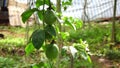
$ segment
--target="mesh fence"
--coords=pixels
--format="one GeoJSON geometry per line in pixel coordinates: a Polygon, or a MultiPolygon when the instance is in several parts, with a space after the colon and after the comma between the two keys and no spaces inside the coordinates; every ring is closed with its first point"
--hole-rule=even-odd
{"type": "MultiPolygon", "coordinates": [[[[70,5],[66,11],[63,11],[63,15],[67,16],[71,16],[77,18],[79,18],[86,21],[91,20],[96,20],[109,19],[113,17],[113,10],[114,4],[114,0],[73,0],[73,2],[71,6],[70,5]]],[[[120,16],[120,0],[117,0],[117,6],[116,17],[119,18],[120,16]]]]}
{"type": "MultiPolygon", "coordinates": [[[[72,5],[68,7],[66,11],[65,12],[62,8],[63,15],[66,16],[70,16],[81,19],[85,21],[101,20],[107,19],[111,19],[113,16],[113,10],[114,4],[114,0],[72,0],[72,5]]],[[[120,0],[117,0],[117,6],[116,17],[119,18],[120,16],[120,0]]],[[[31,0],[30,3],[30,5],[33,5],[35,2],[35,0],[31,0]]],[[[51,0],[56,6],[56,1],[58,0],[51,0]]],[[[65,0],[60,0],[63,1],[65,0]]]]}

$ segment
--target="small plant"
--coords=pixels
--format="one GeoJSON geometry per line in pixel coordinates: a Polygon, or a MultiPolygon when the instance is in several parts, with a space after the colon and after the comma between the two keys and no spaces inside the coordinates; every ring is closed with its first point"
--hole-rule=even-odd
{"type": "Polygon", "coordinates": [[[113,50],[115,49],[111,50],[108,50],[106,53],[106,57],[111,60],[120,60],[120,51],[118,50],[113,50]]]}
{"type": "Polygon", "coordinates": [[[88,45],[85,41],[80,40],[79,43],[73,43],[73,45],[71,46],[63,46],[61,53],[62,54],[61,65],[65,66],[65,68],[69,66],[63,65],[66,64],[69,65],[70,64],[72,68],[72,66],[76,67],[74,68],[85,67],[89,68],[87,67],[91,68],[92,66],[92,62],[89,55],[87,54],[89,54],[89,50],[88,45]],[[64,64],[62,64],[63,62],[64,64]]]}
{"type": "Polygon", "coordinates": [[[75,59],[76,62],[76,68],[79,67],[83,67],[92,68],[92,62],[89,55],[90,54],[87,42],[85,41],[80,40],[79,42],[81,43],[77,43],[73,44],[77,50],[78,52],[76,56],[76,61],[75,59]],[[77,64],[80,60],[82,62],[79,64],[77,64]],[[77,60],[78,58],[79,60],[79,61],[77,60]]]}
{"type": "Polygon", "coordinates": [[[11,68],[16,66],[15,63],[15,61],[13,59],[9,58],[0,57],[0,68],[11,68]]]}
{"type": "MultiPolygon", "coordinates": [[[[54,9],[53,11],[52,2],[49,0],[44,0],[40,1],[42,0],[37,0],[35,6],[36,4],[36,7],[31,9],[26,10],[22,15],[22,19],[24,23],[28,20],[31,15],[34,14],[35,11],[37,14],[37,15],[42,22],[41,26],[42,25],[43,25],[42,28],[37,29],[33,32],[31,36],[28,44],[25,49],[25,50],[28,56],[33,50],[34,52],[34,49],[38,49],[36,50],[42,49],[43,46],[43,51],[44,51],[46,56],[50,62],[47,63],[51,64],[47,66],[51,68],[54,66],[52,64],[58,56],[59,52],[58,45],[54,42],[52,42],[56,40],[56,34],[57,34],[55,26],[56,21],[58,21],[58,19],[57,14],[56,16],[54,9]],[[48,7],[47,10],[45,10],[45,4],[49,6],[48,7]],[[39,9],[40,6],[43,6],[43,9],[39,9]]],[[[34,67],[36,66],[40,67],[38,63],[37,65],[32,66],[34,67]]]]}
{"type": "MultiPolygon", "coordinates": [[[[25,11],[22,15],[22,19],[24,23],[28,20],[30,16],[36,12],[39,18],[42,22],[41,26],[42,25],[43,25],[42,27],[34,31],[31,36],[28,44],[25,49],[27,55],[29,55],[33,50],[34,52],[34,49],[40,50],[42,49],[45,55],[48,60],[48,65],[49,63],[48,67],[50,68],[54,68],[57,67],[61,68],[63,66],[59,67],[59,66],[61,62],[61,55],[60,53],[62,53],[61,50],[61,44],[62,46],[66,44],[67,44],[67,42],[69,43],[71,43],[67,41],[68,35],[69,37],[69,32],[64,28],[63,28],[65,31],[60,30],[62,29],[62,25],[64,27],[71,27],[75,30],[81,27],[82,23],[81,25],[82,21],[81,20],[75,19],[71,17],[61,17],[61,18],[63,22],[64,23],[60,22],[60,21],[59,17],[56,15],[55,11],[54,11],[52,6],[53,6],[50,0],[37,0],[36,3],[36,8],[29,9],[25,11]],[[48,7],[45,11],[45,4],[49,6],[48,7]],[[43,9],[39,9],[40,6],[43,6],[43,9]],[[60,61],[56,62],[57,56],[59,61],[60,59],[60,61]],[[61,26],[61,28],[57,25],[60,24],[61,26]],[[57,65],[54,64],[57,63],[57,65]],[[64,41],[65,41],[65,42],[61,42],[64,41]],[[59,42],[60,40],[60,44],[59,42]]],[[[73,68],[74,66],[74,62],[73,62],[76,56],[75,55],[74,50],[78,49],[77,48],[76,46],[81,47],[83,47],[80,49],[84,51],[80,51],[78,50],[80,54],[78,55],[81,56],[86,60],[86,61],[91,63],[90,57],[87,54],[86,49],[85,51],[86,46],[82,43],[82,40],[80,45],[77,45],[76,43],[75,47],[71,45],[68,46],[68,51],[70,51],[68,58],[68,60],[69,58],[71,62],[70,64],[70,68],[73,68]]],[[[41,67],[41,64],[44,66],[44,63],[43,63],[38,63],[34,65],[33,68],[41,67]]],[[[73,0],[69,0],[71,1],[73,0]]],[[[46,63],[47,65],[47,62],[46,63]]]]}

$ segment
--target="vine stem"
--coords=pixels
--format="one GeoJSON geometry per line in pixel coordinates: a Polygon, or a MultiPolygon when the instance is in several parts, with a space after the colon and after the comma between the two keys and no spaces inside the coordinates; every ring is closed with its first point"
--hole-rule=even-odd
{"type": "Polygon", "coordinates": [[[49,0],[49,9],[52,9],[51,5],[51,1],[49,0]]]}
{"type": "MultiPolygon", "coordinates": [[[[61,34],[59,35],[58,33],[58,41],[57,39],[59,46],[59,50],[60,52],[58,56],[57,64],[57,68],[61,68],[60,63],[61,63],[61,59],[60,61],[61,57],[61,53],[60,55],[63,44],[63,42],[61,38],[61,34]]],[[[61,0],[57,0],[57,6],[56,4],[57,10],[55,10],[59,13],[61,13],[61,0]]],[[[62,31],[62,27],[60,22],[58,25],[60,33],[62,31]]],[[[59,18],[61,18],[60,15],[59,18]]]]}
{"type": "Polygon", "coordinates": [[[43,30],[45,27],[45,23],[44,19],[45,9],[45,0],[42,2],[44,3],[43,6],[43,30]]]}
{"type": "MultiPolygon", "coordinates": [[[[43,1],[43,28],[45,30],[45,21],[44,21],[44,14],[45,14],[45,0],[43,1]]],[[[45,34],[45,31],[44,31],[44,34],[45,34]]],[[[46,42],[46,40],[45,41],[46,42]]],[[[45,35],[44,35],[45,36],[45,35]]],[[[46,44],[46,43],[45,44],[46,44]]]]}
{"type": "Polygon", "coordinates": [[[51,61],[53,60],[50,60],[48,61],[50,68],[53,68],[53,65],[51,61]]]}

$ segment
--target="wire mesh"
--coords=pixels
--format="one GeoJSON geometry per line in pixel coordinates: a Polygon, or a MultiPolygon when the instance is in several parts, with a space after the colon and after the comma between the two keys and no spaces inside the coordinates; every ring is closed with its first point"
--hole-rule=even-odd
{"type": "MultiPolygon", "coordinates": [[[[111,19],[113,16],[113,12],[114,0],[73,0],[73,2],[71,6],[70,5],[66,11],[63,11],[63,15],[67,16],[71,16],[77,18],[79,18],[85,21],[91,20],[89,21],[98,20],[111,19]]],[[[116,17],[119,18],[120,16],[120,0],[117,1],[117,6],[116,17]]]]}

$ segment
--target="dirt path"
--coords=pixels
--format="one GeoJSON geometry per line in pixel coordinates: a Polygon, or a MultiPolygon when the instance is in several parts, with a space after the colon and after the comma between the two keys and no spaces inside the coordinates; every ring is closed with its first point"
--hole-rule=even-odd
{"type": "Polygon", "coordinates": [[[109,60],[103,57],[92,56],[91,58],[94,63],[97,64],[98,64],[98,68],[120,68],[120,63],[112,61],[113,60],[109,60]]]}
{"type": "Polygon", "coordinates": [[[7,30],[0,30],[0,34],[6,35],[5,36],[5,37],[10,36],[15,37],[19,37],[22,38],[20,37],[24,38],[25,37],[25,33],[17,33],[7,30]]]}

